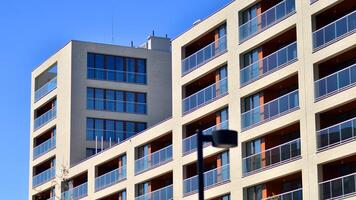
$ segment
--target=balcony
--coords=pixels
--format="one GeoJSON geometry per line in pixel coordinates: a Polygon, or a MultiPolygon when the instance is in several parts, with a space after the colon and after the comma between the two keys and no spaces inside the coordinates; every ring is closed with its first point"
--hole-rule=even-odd
{"type": "Polygon", "coordinates": [[[147,181],[140,183],[136,185],[136,195],[135,200],[168,200],[173,199],[173,174],[174,173],[171,172],[164,174],[147,181]]]}
{"type": "MultiPolygon", "coordinates": [[[[197,147],[197,139],[196,134],[195,134],[183,139],[183,154],[185,155],[195,151],[197,147]]],[[[213,134],[211,133],[215,130],[224,129],[228,129],[228,120],[225,121],[221,123],[208,128],[202,131],[204,135],[206,135],[213,134]]]]}
{"type": "Polygon", "coordinates": [[[42,143],[34,148],[33,153],[33,158],[35,159],[44,154],[50,151],[56,147],[56,140],[54,136],[53,138],[51,138],[42,143]]]}
{"type": "Polygon", "coordinates": [[[356,195],[356,173],[355,169],[356,164],[356,160],[355,156],[350,156],[352,157],[347,157],[336,161],[319,166],[319,194],[320,200],[333,199],[342,199],[350,197],[356,195]]]}
{"type": "Polygon", "coordinates": [[[353,34],[356,29],[356,11],[354,11],[350,13],[327,25],[313,32],[313,45],[314,51],[316,51],[343,38],[348,35],[353,34]]]}
{"type": "Polygon", "coordinates": [[[35,91],[35,102],[36,102],[42,98],[55,89],[56,89],[57,85],[57,77],[55,77],[40,88],[39,89],[35,91]]]}
{"type": "Polygon", "coordinates": [[[170,185],[165,187],[154,191],[137,197],[136,196],[135,200],[169,200],[173,199],[173,185],[170,185]]]}
{"type": "Polygon", "coordinates": [[[319,100],[336,93],[343,91],[348,88],[354,86],[356,82],[356,64],[353,64],[353,65],[329,75],[316,81],[315,84],[315,96],[316,100],[319,100]]]}
{"type": "Polygon", "coordinates": [[[243,86],[248,84],[275,71],[282,68],[287,65],[297,60],[297,42],[293,42],[271,54],[247,66],[240,70],[241,80],[241,85],[243,86]]]}
{"type": "Polygon", "coordinates": [[[327,111],[317,114],[316,118],[317,132],[316,131],[317,139],[317,147],[318,151],[320,151],[334,147],[346,143],[355,139],[356,137],[356,112],[355,114],[356,106],[356,100],[351,102],[327,111]]]}
{"type": "Polygon", "coordinates": [[[151,154],[135,160],[135,173],[137,174],[148,170],[164,164],[172,160],[172,145],[170,145],[166,147],[155,152],[151,154]]]}
{"type": "Polygon", "coordinates": [[[32,181],[33,179],[32,186],[35,187],[36,187],[45,183],[55,178],[55,167],[52,167],[48,169],[34,176],[33,175],[32,181]]]}
{"type": "Polygon", "coordinates": [[[106,196],[102,198],[98,199],[99,200],[125,200],[127,199],[126,190],[122,190],[122,191],[117,192],[108,196],[106,196]]]}
{"type": "Polygon", "coordinates": [[[293,174],[282,177],[263,183],[249,187],[244,189],[244,200],[256,199],[271,200],[280,200],[278,199],[285,200],[303,200],[302,189],[302,177],[301,172],[297,173],[293,174]]]}
{"type": "Polygon", "coordinates": [[[182,60],[182,74],[183,76],[194,70],[198,68],[204,64],[227,51],[227,41],[226,34],[215,41],[212,42],[208,45],[199,50],[193,54],[187,57],[182,60]]]}
{"type": "Polygon", "coordinates": [[[302,189],[300,189],[302,188],[291,191],[287,192],[264,199],[265,200],[301,200],[302,198],[302,189]]]}
{"type": "Polygon", "coordinates": [[[56,200],[55,197],[55,188],[53,187],[46,190],[42,191],[41,192],[37,194],[32,196],[32,200],[56,200]]]}
{"type": "Polygon", "coordinates": [[[197,92],[183,99],[183,114],[186,114],[211,102],[227,94],[228,92],[228,85],[227,78],[225,78],[221,80],[197,92]]]}
{"type": "Polygon", "coordinates": [[[285,0],[281,2],[268,9],[262,13],[251,19],[245,23],[241,24],[239,28],[239,35],[240,43],[244,42],[245,41],[270,27],[274,25],[291,15],[295,13],[295,1],[293,0],[285,0]]]}
{"type": "Polygon", "coordinates": [[[46,124],[51,121],[55,118],[56,118],[56,107],[53,107],[53,108],[49,110],[45,113],[42,115],[38,117],[34,120],[34,129],[36,130],[40,128],[46,124]]]}
{"type": "Polygon", "coordinates": [[[98,191],[113,185],[117,183],[126,179],[127,174],[126,169],[127,171],[126,160],[126,155],[122,155],[115,158],[101,164],[96,167],[95,187],[95,191],[98,191]]]}
{"type": "Polygon", "coordinates": [[[247,129],[259,124],[263,123],[272,119],[277,118],[285,114],[293,111],[298,108],[299,108],[299,97],[298,90],[293,91],[273,100],[263,105],[242,113],[241,117],[243,130],[247,130],[247,129]]]}
{"type": "MultiPolygon", "coordinates": [[[[230,180],[230,168],[228,164],[227,165],[204,172],[204,185],[205,189],[215,186],[219,184],[230,180]]],[[[183,181],[184,194],[187,195],[197,192],[198,188],[198,176],[193,176],[183,181]]]]}
{"type": "Polygon", "coordinates": [[[98,191],[105,188],[115,184],[125,179],[126,179],[126,166],[124,166],[119,168],[105,174],[95,178],[95,190],[98,191]]]}
{"type": "Polygon", "coordinates": [[[88,184],[86,183],[84,183],[80,185],[68,190],[68,191],[63,192],[61,196],[61,200],[77,200],[86,197],[88,193],[88,184]]]}

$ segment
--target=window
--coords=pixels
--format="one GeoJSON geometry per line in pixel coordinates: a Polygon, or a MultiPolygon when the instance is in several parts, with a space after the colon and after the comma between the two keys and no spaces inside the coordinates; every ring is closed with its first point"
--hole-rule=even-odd
{"type": "Polygon", "coordinates": [[[119,56],[104,55],[100,54],[88,53],[87,58],[87,75],[88,79],[104,80],[111,81],[146,84],[147,79],[146,76],[146,60],[138,58],[131,58],[119,56]]]}
{"type": "Polygon", "coordinates": [[[87,140],[90,141],[100,140],[116,142],[120,142],[129,138],[146,129],[146,123],[142,122],[136,122],[116,120],[102,119],[91,118],[87,118],[87,140]]]}
{"type": "Polygon", "coordinates": [[[96,110],[102,110],[116,112],[123,112],[141,114],[147,114],[146,95],[145,93],[121,91],[105,89],[91,88],[87,88],[87,109],[96,110]]]}

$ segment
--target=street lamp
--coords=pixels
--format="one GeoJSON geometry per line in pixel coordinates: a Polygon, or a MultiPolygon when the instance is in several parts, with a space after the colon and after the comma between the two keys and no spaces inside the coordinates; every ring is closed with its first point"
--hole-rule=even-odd
{"type": "Polygon", "coordinates": [[[204,142],[211,142],[213,147],[224,148],[229,148],[236,147],[237,145],[237,131],[230,130],[226,129],[222,129],[213,131],[211,135],[203,135],[202,131],[198,129],[196,132],[197,136],[197,161],[198,183],[198,192],[199,200],[204,200],[204,178],[203,171],[204,173],[203,158],[203,146],[204,142]]]}

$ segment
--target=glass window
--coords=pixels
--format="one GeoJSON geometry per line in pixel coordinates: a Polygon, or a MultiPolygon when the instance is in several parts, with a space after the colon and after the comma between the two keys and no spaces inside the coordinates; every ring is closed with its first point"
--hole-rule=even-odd
{"type": "Polygon", "coordinates": [[[94,54],[88,53],[87,58],[87,66],[88,68],[87,73],[88,73],[87,75],[89,79],[91,79],[95,78],[95,72],[93,68],[95,67],[95,58],[94,54]]]}
{"type": "Polygon", "coordinates": [[[146,123],[137,123],[137,131],[135,132],[140,132],[146,129],[146,123]]]}
{"type": "Polygon", "coordinates": [[[115,141],[115,121],[113,120],[105,120],[105,140],[108,141],[115,141]]]}
{"type": "Polygon", "coordinates": [[[137,113],[144,114],[146,113],[146,94],[144,93],[136,93],[136,97],[137,101],[136,108],[137,113]]]}
{"type": "Polygon", "coordinates": [[[125,100],[126,106],[126,112],[133,113],[135,112],[135,93],[131,92],[126,92],[126,102],[125,100]]]}
{"type": "Polygon", "coordinates": [[[124,58],[122,57],[116,57],[116,81],[123,82],[125,81],[124,64],[124,58]]]}
{"type": "Polygon", "coordinates": [[[116,111],[119,112],[124,112],[125,108],[124,110],[124,92],[122,91],[117,91],[115,92],[116,94],[116,111]]]}
{"type": "Polygon", "coordinates": [[[107,80],[114,81],[115,81],[115,76],[116,74],[114,70],[115,70],[115,57],[111,56],[105,56],[106,62],[106,68],[108,69],[107,74],[107,80]]]}
{"type": "Polygon", "coordinates": [[[126,64],[127,68],[126,70],[127,72],[126,81],[130,83],[134,83],[135,81],[135,59],[131,58],[127,58],[126,60],[127,62],[127,66],[126,64]]]}
{"type": "Polygon", "coordinates": [[[87,135],[86,139],[91,141],[95,139],[95,138],[94,134],[95,136],[94,124],[94,120],[91,118],[87,118],[87,135]]]}
{"type": "Polygon", "coordinates": [[[116,135],[116,141],[119,142],[120,142],[126,139],[125,135],[124,134],[124,128],[123,121],[117,121],[116,120],[115,125],[116,131],[115,129],[116,135]]]}
{"type": "Polygon", "coordinates": [[[87,107],[88,109],[92,109],[96,108],[94,106],[94,89],[92,88],[87,88],[87,107]]]}
{"type": "Polygon", "coordinates": [[[135,123],[133,122],[126,122],[126,138],[129,138],[133,136],[133,134],[134,136],[136,132],[135,131],[135,123]]]}
{"type": "Polygon", "coordinates": [[[95,57],[95,68],[98,68],[95,71],[95,78],[101,80],[105,80],[106,78],[106,73],[104,69],[103,71],[104,67],[104,56],[102,55],[96,54],[95,57]]]}
{"type": "Polygon", "coordinates": [[[102,89],[95,89],[95,109],[100,110],[104,110],[104,90],[102,89]]]}
{"type": "Polygon", "coordinates": [[[137,59],[137,74],[136,79],[137,83],[141,83],[145,84],[146,82],[146,60],[142,59],[137,59]]]}
{"type": "Polygon", "coordinates": [[[111,111],[115,111],[115,91],[113,90],[106,90],[105,106],[105,110],[111,111]]]}

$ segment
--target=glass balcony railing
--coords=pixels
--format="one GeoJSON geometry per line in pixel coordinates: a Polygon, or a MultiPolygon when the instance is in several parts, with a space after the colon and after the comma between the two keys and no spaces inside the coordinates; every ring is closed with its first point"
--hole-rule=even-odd
{"type": "Polygon", "coordinates": [[[35,91],[35,102],[36,102],[45,96],[52,91],[57,87],[57,77],[55,77],[40,88],[39,89],[35,91]]]}
{"type": "MultiPolygon", "coordinates": [[[[196,134],[195,134],[191,136],[183,139],[183,154],[187,154],[196,150],[197,146],[197,139],[196,134]]],[[[228,120],[225,121],[221,123],[211,127],[204,130],[203,129],[203,134],[207,135],[212,133],[212,131],[222,129],[228,129],[228,120]]]]}
{"type": "Polygon", "coordinates": [[[319,183],[319,190],[320,200],[335,199],[342,199],[355,194],[356,190],[356,173],[355,173],[329,180],[319,183]]]}
{"type": "Polygon", "coordinates": [[[88,190],[87,183],[84,183],[80,185],[62,193],[61,198],[61,200],[77,200],[83,198],[87,196],[88,190]]]}
{"type": "Polygon", "coordinates": [[[195,53],[186,58],[182,60],[182,75],[188,74],[190,72],[199,67],[203,64],[223,53],[227,50],[227,40],[226,35],[222,36],[218,40],[214,41],[205,47],[201,49],[195,53]]]}
{"type": "Polygon", "coordinates": [[[119,168],[109,172],[100,176],[95,178],[95,190],[98,191],[105,188],[115,184],[122,180],[124,180],[126,177],[126,166],[123,166],[119,168]]]}
{"type": "Polygon", "coordinates": [[[351,119],[332,126],[326,128],[321,130],[317,131],[318,150],[320,150],[331,147],[332,146],[337,145],[350,140],[356,138],[356,118],[351,119]]]}
{"type": "Polygon", "coordinates": [[[56,140],[54,136],[53,138],[51,138],[42,143],[34,148],[33,153],[33,157],[34,159],[37,158],[42,155],[50,151],[55,148],[56,144],[56,140]]]}
{"type": "Polygon", "coordinates": [[[56,107],[53,107],[53,108],[49,110],[45,113],[38,117],[34,120],[34,129],[36,130],[43,126],[52,120],[56,117],[56,107]]]}
{"type": "MultiPolygon", "coordinates": [[[[229,164],[228,164],[221,167],[210,170],[211,171],[204,172],[204,187],[207,188],[229,180],[230,178],[229,164]]],[[[194,176],[183,181],[183,186],[184,194],[188,194],[196,192],[198,189],[198,176],[194,176]]]]}
{"type": "Polygon", "coordinates": [[[290,44],[273,53],[262,59],[257,61],[246,67],[240,70],[241,80],[241,85],[245,85],[266,75],[289,64],[297,59],[297,44],[298,43],[294,42],[290,44]]]}
{"type": "Polygon", "coordinates": [[[163,164],[171,160],[172,158],[172,145],[171,145],[144,157],[140,158],[135,161],[135,173],[139,173],[163,164]]]}
{"type": "Polygon", "coordinates": [[[55,168],[53,167],[51,168],[50,168],[44,171],[39,174],[35,175],[33,178],[33,184],[32,182],[33,187],[35,187],[47,182],[54,178],[55,178],[55,168]]]}
{"type": "Polygon", "coordinates": [[[315,97],[317,100],[325,97],[329,95],[337,93],[352,85],[356,84],[356,64],[352,65],[339,71],[320,79],[315,82],[315,97]]]}
{"type": "Polygon", "coordinates": [[[300,139],[297,139],[280,145],[259,153],[243,158],[243,170],[244,174],[246,174],[259,170],[277,165],[286,162],[290,161],[297,157],[301,155],[301,148],[300,139]]]}
{"type": "Polygon", "coordinates": [[[295,0],[284,0],[276,5],[250,20],[239,27],[239,34],[240,42],[241,42],[261,32],[275,24],[284,19],[295,12],[295,0]]]}
{"type": "Polygon", "coordinates": [[[135,200],[169,200],[173,199],[173,186],[171,185],[154,191],[137,197],[136,196],[135,200]]]}
{"type": "Polygon", "coordinates": [[[356,28],[356,11],[353,11],[345,16],[313,32],[313,46],[314,50],[317,50],[329,44],[334,42],[343,37],[349,34],[354,32],[356,28]]]}
{"type": "Polygon", "coordinates": [[[299,99],[298,90],[289,93],[271,101],[263,105],[242,113],[242,128],[245,130],[253,126],[264,122],[280,116],[293,110],[299,107],[299,99]]]}
{"type": "Polygon", "coordinates": [[[224,95],[227,94],[228,90],[228,85],[227,78],[225,78],[221,80],[197,92],[183,99],[183,114],[185,114],[202,106],[207,104],[224,95]]]}
{"type": "Polygon", "coordinates": [[[299,189],[287,192],[264,199],[265,200],[301,200],[303,199],[302,194],[302,188],[299,189]]]}

